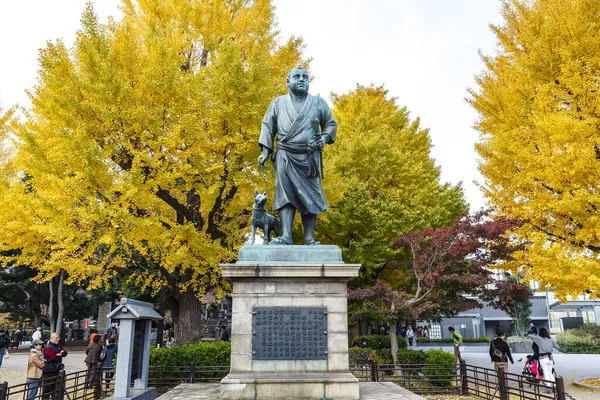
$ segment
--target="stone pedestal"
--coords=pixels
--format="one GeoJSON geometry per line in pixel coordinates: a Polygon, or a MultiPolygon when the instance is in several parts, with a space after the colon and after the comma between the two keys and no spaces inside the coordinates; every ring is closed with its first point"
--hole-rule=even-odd
{"type": "Polygon", "coordinates": [[[240,250],[238,263],[221,265],[223,276],[233,283],[232,327],[231,332],[231,371],[221,382],[221,400],[259,399],[319,399],[354,400],[359,398],[358,381],[349,371],[347,316],[347,280],[357,276],[360,265],[343,263],[340,249],[335,246],[254,246],[246,245],[240,250]],[[326,309],[326,356],[315,359],[258,359],[253,344],[253,311],[258,307],[320,307],[326,309]]]}

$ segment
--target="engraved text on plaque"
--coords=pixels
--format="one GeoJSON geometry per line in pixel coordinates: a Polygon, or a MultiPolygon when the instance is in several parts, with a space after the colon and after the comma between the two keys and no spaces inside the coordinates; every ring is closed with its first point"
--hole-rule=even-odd
{"type": "Polygon", "coordinates": [[[252,351],[254,360],[327,360],[327,309],[323,307],[254,307],[253,312],[253,332],[252,351]]]}

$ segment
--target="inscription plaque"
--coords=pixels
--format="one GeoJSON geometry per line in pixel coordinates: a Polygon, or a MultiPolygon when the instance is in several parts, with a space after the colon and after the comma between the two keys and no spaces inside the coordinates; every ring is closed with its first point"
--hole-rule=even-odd
{"type": "Polygon", "coordinates": [[[253,329],[253,335],[252,346],[253,360],[327,360],[327,309],[323,307],[254,307],[252,321],[253,329]]]}

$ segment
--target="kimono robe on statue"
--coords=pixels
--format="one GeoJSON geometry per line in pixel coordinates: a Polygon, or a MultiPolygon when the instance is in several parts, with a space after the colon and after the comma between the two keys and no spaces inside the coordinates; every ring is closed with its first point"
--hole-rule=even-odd
{"type": "Polygon", "coordinates": [[[322,188],[320,172],[321,168],[319,150],[308,154],[308,143],[315,139],[320,126],[321,133],[329,136],[328,144],[333,143],[336,138],[337,124],[326,102],[318,96],[307,95],[302,108],[298,114],[295,109],[291,98],[288,94],[276,98],[270,105],[263,120],[259,141],[259,145],[276,151],[274,156],[275,164],[275,190],[273,210],[278,210],[289,203],[302,214],[320,214],[328,208],[328,204],[322,188]],[[277,140],[277,149],[274,148],[274,140],[277,140]]]}

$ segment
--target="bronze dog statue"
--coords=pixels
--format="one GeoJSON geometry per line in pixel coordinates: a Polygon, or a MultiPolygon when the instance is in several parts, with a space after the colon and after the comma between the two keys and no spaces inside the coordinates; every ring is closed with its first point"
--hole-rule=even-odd
{"type": "Polygon", "coordinates": [[[265,210],[265,206],[267,199],[267,192],[261,193],[255,189],[254,194],[254,200],[252,218],[251,222],[252,226],[252,232],[251,243],[254,244],[255,240],[256,229],[259,228],[263,230],[264,236],[264,244],[269,244],[270,236],[270,232],[275,232],[277,238],[281,233],[281,228],[280,221],[274,215],[268,214],[265,210]]]}

